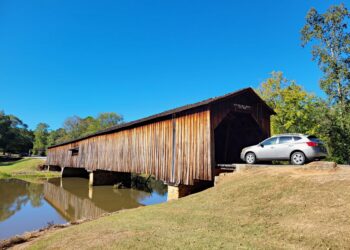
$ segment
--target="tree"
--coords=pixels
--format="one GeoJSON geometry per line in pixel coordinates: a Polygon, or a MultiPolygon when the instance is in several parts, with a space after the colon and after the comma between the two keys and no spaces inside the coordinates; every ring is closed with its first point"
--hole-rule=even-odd
{"type": "Polygon", "coordinates": [[[294,81],[290,81],[284,77],[282,72],[272,72],[270,77],[260,85],[257,91],[258,93],[267,103],[271,107],[275,110],[277,115],[271,117],[271,126],[273,134],[288,133],[296,132],[297,133],[316,134],[319,129],[318,112],[320,105],[322,105],[321,101],[311,94],[306,92],[303,88],[294,81]]]}
{"type": "Polygon", "coordinates": [[[329,101],[334,104],[339,104],[340,115],[344,121],[346,112],[349,111],[350,89],[350,34],[348,29],[348,25],[350,14],[346,7],[342,4],[339,5],[332,6],[323,14],[318,13],[316,9],[312,8],[307,14],[306,19],[306,23],[301,32],[302,46],[304,46],[311,42],[313,42],[312,52],[313,60],[317,60],[321,70],[323,71],[324,75],[320,82],[321,88],[325,91],[329,98],[329,101]]]}
{"type": "Polygon", "coordinates": [[[75,139],[79,138],[82,134],[83,132],[81,128],[82,119],[80,117],[76,116],[71,116],[73,117],[68,117],[64,122],[64,123],[63,127],[67,134],[67,138],[68,140],[75,139]]]}
{"type": "Polygon", "coordinates": [[[6,114],[2,111],[0,111],[0,149],[2,149],[3,153],[5,153],[7,149],[6,149],[8,141],[9,141],[9,134],[11,126],[11,121],[9,117],[10,116],[4,115],[6,114]]]}
{"type": "Polygon", "coordinates": [[[22,122],[19,118],[13,115],[6,115],[2,110],[0,113],[0,148],[4,153],[26,153],[32,148],[33,136],[32,131],[28,130],[28,126],[22,122]]]}
{"type": "Polygon", "coordinates": [[[47,143],[48,145],[48,147],[64,142],[65,138],[67,137],[67,133],[66,132],[63,128],[60,128],[56,130],[52,130],[49,134],[47,143]]]}
{"type": "Polygon", "coordinates": [[[99,131],[119,124],[123,122],[123,117],[117,113],[111,112],[104,112],[106,113],[101,113],[95,118],[91,116],[88,116],[84,118],[77,116],[68,117],[65,121],[62,128],[57,130],[51,131],[48,140],[48,145],[51,146],[65,141],[77,139],[84,136],[95,133],[99,131]]]}
{"type": "Polygon", "coordinates": [[[104,113],[100,113],[97,118],[98,129],[105,129],[119,124],[123,122],[123,117],[120,115],[116,113],[112,112],[106,112],[104,113]]]}
{"type": "Polygon", "coordinates": [[[307,14],[306,19],[306,23],[301,32],[302,46],[312,43],[312,50],[313,60],[317,61],[320,68],[323,72],[323,76],[320,82],[320,87],[324,90],[328,97],[328,109],[323,110],[324,115],[324,119],[320,120],[321,126],[321,131],[325,137],[332,156],[335,160],[341,163],[350,162],[350,67],[350,35],[348,27],[350,16],[348,9],[342,4],[338,5],[332,6],[323,14],[318,13],[316,9],[312,8],[307,14]]]}
{"type": "Polygon", "coordinates": [[[39,123],[34,131],[34,136],[35,136],[33,148],[33,153],[37,155],[45,155],[48,143],[48,135],[49,135],[48,131],[49,125],[48,125],[45,123],[39,123]]]}

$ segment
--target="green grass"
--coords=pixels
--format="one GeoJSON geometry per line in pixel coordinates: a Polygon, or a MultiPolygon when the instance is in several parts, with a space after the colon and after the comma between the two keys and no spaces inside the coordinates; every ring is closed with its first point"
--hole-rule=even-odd
{"type": "Polygon", "coordinates": [[[0,178],[17,178],[26,179],[35,178],[50,177],[59,176],[59,173],[55,172],[41,171],[39,171],[38,166],[39,165],[44,163],[44,160],[40,159],[35,159],[25,158],[16,161],[2,162],[0,162],[0,178]]]}
{"type": "Polygon", "coordinates": [[[32,249],[214,249],[312,249],[341,249],[350,247],[350,169],[344,169],[332,172],[306,170],[286,167],[276,168],[253,169],[225,177],[218,186],[173,202],[127,210],[75,226],[50,232],[43,236],[23,246],[32,249]]]}

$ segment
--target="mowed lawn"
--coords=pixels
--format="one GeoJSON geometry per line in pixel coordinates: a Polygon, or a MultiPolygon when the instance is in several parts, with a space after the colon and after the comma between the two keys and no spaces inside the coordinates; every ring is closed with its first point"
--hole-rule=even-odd
{"type": "Polygon", "coordinates": [[[260,169],[253,169],[227,176],[215,187],[173,202],[127,210],[89,222],[49,232],[45,235],[25,244],[16,247],[34,249],[215,249],[223,248],[228,249],[238,248],[269,249],[283,248],[292,249],[329,249],[350,248],[350,169],[343,168],[336,171],[322,170],[305,170],[301,168],[282,167],[278,168],[269,167],[260,169]]]}
{"type": "Polygon", "coordinates": [[[38,166],[44,163],[44,159],[24,158],[16,161],[2,162],[0,162],[0,178],[9,178],[13,177],[15,178],[19,177],[20,178],[24,178],[29,177],[27,178],[36,177],[50,177],[59,176],[59,173],[55,172],[41,171],[39,171],[38,166]]]}

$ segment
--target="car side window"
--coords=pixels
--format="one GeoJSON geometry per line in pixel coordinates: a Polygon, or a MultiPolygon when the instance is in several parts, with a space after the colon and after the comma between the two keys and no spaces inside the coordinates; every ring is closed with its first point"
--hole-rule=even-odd
{"type": "Polygon", "coordinates": [[[291,136],[283,136],[279,137],[279,144],[282,144],[289,143],[293,142],[293,137],[291,136]]]}
{"type": "Polygon", "coordinates": [[[297,141],[302,139],[302,138],[298,136],[294,136],[293,139],[294,137],[294,141],[297,141]]]}
{"type": "Polygon", "coordinates": [[[273,145],[277,143],[277,137],[273,137],[275,138],[271,138],[266,140],[261,144],[265,146],[269,145],[273,145]]]}

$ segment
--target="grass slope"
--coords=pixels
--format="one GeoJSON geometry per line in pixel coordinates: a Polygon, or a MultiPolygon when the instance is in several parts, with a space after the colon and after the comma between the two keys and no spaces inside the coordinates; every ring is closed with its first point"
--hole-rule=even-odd
{"type": "Polygon", "coordinates": [[[24,247],[32,249],[116,249],[197,249],[268,248],[308,249],[313,248],[350,248],[350,169],[340,169],[336,171],[315,171],[284,167],[286,168],[274,168],[254,169],[228,176],[217,186],[200,193],[183,198],[177,201],[124,211],[89,222],[50,232],[42,237],[19,247],[24,247]]]}
{"type": "Polygon", "coordinates": [[[48,177],[52,177],[57,176],[60,174],[56,172],[39,171],[38,169],[38,165],[43,164],[45,160],[39,159],[35,159],[26,158],[16,161],[4,162],[0,162],[0,178],[17,178],[48,177]]]}

